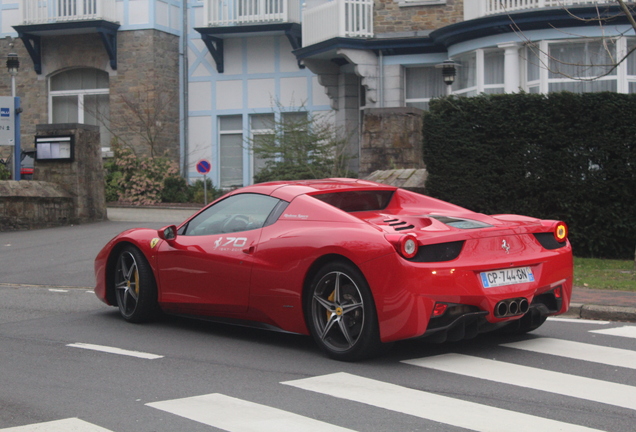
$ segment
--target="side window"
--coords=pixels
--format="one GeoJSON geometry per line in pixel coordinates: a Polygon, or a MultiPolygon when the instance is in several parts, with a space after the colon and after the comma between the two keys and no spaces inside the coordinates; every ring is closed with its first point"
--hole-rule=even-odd
{"type": "Polygon", "coordinates": [[[180,234],[189,236],[212,235],[259,229],[264,225],[273,209],[279,204],[280,200],[265,195],[253,194],[238,194],[227,198],[210,207],[190,221],[180,234]]]}

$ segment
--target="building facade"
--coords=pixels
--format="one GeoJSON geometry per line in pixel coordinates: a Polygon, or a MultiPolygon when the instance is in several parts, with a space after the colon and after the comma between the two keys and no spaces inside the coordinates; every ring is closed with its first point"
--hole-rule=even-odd
{"type": "MultiPolygon", "coordinates": [[[[114,137],[143,154],[166,154],[179,161],[186,178],[197,178],[195,163],[202,158],[212,161],[211,179],[216,186],[229,187],[251,184],[259,166],[246,143],[270,131],[272,122],[322,112],[349,138],[349,151],[354,157],[353,168],[365,173],[363,147],[365,112],[402,108],[427,109],[430,99],[448,94],[471,96],[483,93],[545,93],[564,90],[578,92],[610,91],[626,93],[636,92],[636,62],[629,53],[636,47],[634,32],[614,0],[331,0],[109,0],[6,0],[0,7],[0,48],[4,53],[17,52],[21,61],[16,94],[22,98],[22,144],[32,144],[36,124],[77,122],[100,125],[103,149],[108,150],[114,137]],[[455,64],[456,76],[452,86],[444,83],[439,65],[449,59],[455,64]]],[[[10,95],[11,83],[9,74],[0,74],[0,93],[10,95]]]]}

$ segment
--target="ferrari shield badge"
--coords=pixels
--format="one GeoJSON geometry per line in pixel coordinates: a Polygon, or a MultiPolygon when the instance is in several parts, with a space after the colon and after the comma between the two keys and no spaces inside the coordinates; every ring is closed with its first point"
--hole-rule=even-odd
{"type": "Polygon", "coordinates": [[[150,243],[150,247],[154,249],[158,243],[160,239],[158,238],[153,238],[150,243]]]}

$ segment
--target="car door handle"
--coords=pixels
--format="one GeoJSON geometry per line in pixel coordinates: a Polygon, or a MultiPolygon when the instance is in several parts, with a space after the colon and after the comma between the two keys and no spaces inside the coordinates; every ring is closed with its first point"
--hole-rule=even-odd
{"type": "Polygon", "coordinates": [[[255,247],[253,246],[249,246],[251,247],[241,250],[246,254],[253,254],[255,250],[255,247]]]}

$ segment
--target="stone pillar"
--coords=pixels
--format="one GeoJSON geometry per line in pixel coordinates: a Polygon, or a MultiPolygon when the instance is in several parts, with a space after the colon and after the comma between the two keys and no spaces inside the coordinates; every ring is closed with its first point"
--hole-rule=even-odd
{"type": "Polygon", "coordinates": [[[410,107],[401,108],[373,108],[365,109],[362,131],[359,178],[363,178],[377,170],[413,168],[424,168],[422,157],[422,143],[423,137],[422,132],[423,122],[422,117],[423,111],[419,109],[410,107]]]}
{"type": "Polygon", "coordinates": [[[47,181],[58,185],[72,196],[74,205],[74,212],[73,223],[101,221],[106,219],[106,212],[104,174],[102,162],[99,127],[90,125],[70,123],[72,124],[41,124],[36,126],[36,137],[53,136],[72,136],[74,140],[73,160],[36,160],[34,167],[34,180],[47,181]]]}

